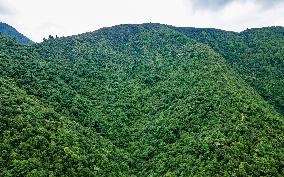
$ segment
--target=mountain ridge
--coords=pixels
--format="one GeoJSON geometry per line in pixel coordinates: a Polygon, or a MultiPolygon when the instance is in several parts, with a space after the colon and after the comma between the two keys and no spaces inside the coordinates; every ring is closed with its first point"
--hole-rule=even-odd
{"type": "Polygon", "coordinates": [[[284,52],[283,48],[284,42],[284,27],[278,26],[273,27],[269,27],[250,29],[239,33],[235,33],[217,30],[194,30],[186,28],[175,28],[179,31],[200,42],[208,45],[223,57],[228,63],[245,81],[256,89],[264,99],[274,106],[282,115],[284,112],[284,103],[280,100],[284,100],[284,90],[280,88],[284,88],[283,75],[284,60],[283,57],[284,52]]]}
{"type": "Polygon", "coordinates": [[[13,27],[7,24],[8,23],[0,22],[0,34],[8,36],[12,38],[14,38],[19,42],[23,44],[31,44],[34,42],[32,41],[28,38],[19,32],[13,27]]]}
{"type": "Polygon", "coordinates": [[[47,40],[41,43],[27,46],[18,44],[13,40],[2,36],[0,41],[0,105],[1,117],[4,123],[12,119],[0,133],[3,137],[0,142],[9,146],[0,146],[3,153],[0,157],[6,161],[0,164],[1,175],[43,176],[47,175],[88,176],[227,176],[283,176],[283,136],[284,124],[283,117],[259,95],[257,91],[240,76],[227,62],[222,56],[208,45],[198,42],[184,34],[165,26],[146,25],[123,25],[75,36],[47,40]],[[49,132],[50,125],[39,121],[31,130],[29,123],[18,124],[22,121],[35,122],[36,119],[60,122],[60,126],[56,126],[49,132]],[[33,109],[33,101],[22,101],[31,99],[41,103],[39,113],[35,115],[25,111],[26,107],[33,109]],[[43,107],[48,107],[52,113],[46,114],[43,107]],[[23,136],[22,131],[32,132],[23,136]],[[33,150],[33,154],[28,153],[29,148],[33,150]]]}

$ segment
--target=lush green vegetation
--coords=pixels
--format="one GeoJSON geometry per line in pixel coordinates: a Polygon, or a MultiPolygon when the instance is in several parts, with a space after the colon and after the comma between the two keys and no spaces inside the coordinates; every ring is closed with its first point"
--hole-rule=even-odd
{"type": "Polygon", "coordinates": [[[267,101],[271,104],[284,116],[284,27],[274,27],[246,30],[240,33],[229,32],[220,30],[212,29],[184,28],[173,28],[200,42],[208,45],[214,49],[218,53],[223,56],[231,67],[250,85],[267,101]]]}
{"type": "Polygon", "coordinates": [[[185,35],[164,25],[152,24],[143,25],[121,25],[75,36],[63,38],[52,38],[41,43],[27,46],[21,45],[11,39],[0,36],[0,114],[1,122],[0,171],[2,176],[173,176],[284,176],[284,126],[283,117],[259,95],[257,91],[243,80],[220,55],[208,46],[197,42],[185,35]]]}
{"type": "Polygon", "coordinates": [[[23,44],[30,44],[34,42],[32,41],[22,34],[17,31],[16,29],[9,25],[5,23],[1,22],[0,23],[0,34],[8,36],[12,38],[14,38],[19,42],[23,44]]]}
{"type": "Polygon", "coordinates": [[[104,176],[120,174],[127,172],[127,166],[119,162],[124,160],[122,151],[115,147],[110,141],[103,138],[97,133],[88,128],[81,125],[64,116],[57,113],[51,108],[45,105],[35,97],[27,95],[25,91],[18,88],[12,80],[5,78],[1,78],[0,81],[0,118],[1,122],[0,127],[0,133],[1,137],[0,146],[0,176],[60,176],[64,174],[71,176],[92,176],[99,175],[104,176]]]}

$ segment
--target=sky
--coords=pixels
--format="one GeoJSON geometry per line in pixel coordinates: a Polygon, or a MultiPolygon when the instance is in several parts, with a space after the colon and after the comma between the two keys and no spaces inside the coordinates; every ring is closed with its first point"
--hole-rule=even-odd
{"type": "Polygon", "coordinates": [[[68,36],[96,30],[103,27],[107,27],[122,24],[159,23],[177,26],[218,28],[226,30],[239,32],[248,28],[252,28],[268,26],[284,26],[284,0],[0,0],[0,21],[7,23],[15,28],[20,32],[36,42],[41,42],[43,38],[47,38],[49,35],[68,36]]]}

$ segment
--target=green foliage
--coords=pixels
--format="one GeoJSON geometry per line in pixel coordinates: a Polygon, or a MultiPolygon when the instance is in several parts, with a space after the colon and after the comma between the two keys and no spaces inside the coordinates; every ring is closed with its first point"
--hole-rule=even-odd
{"type": "Polygon", "coordinates": [[[208,46],[197,42],[183,34],[166,26],[157,24],[146,24],[142,25],[121,25],[110,28],[104,28],[94,32],[71,37],[50,39],[42,43],[29,46],[20,45],[8,38],[0,36],[0,94],[1,138],[0,171],[2,176],[141,176],[283,176],[284,144],[284,126],[283,117],[269,104],[233,70],[229,66],[223,58],[208,46]]]}
{"type": "Polygon", "coordinates": [[[19,88],[9,79],[0,78],[0,133],[1,140],[0,143],[0,176],[59,176],[63,175],[70,176],[92,176],[99,175],[103,176],[125,172],[128,170],[126,166],[119,162],[125,160],[123,152],[117,148],[109,141],[105,139],[89,128],[83,126],[57,113],[53,110],[34,97],[26,94],[26,92],[19,88]]]}
{"type": "Polygon", "coordinates": [[[212,29],[184,28],[179,28],[173,27],[173,28],[194,39],[209,46],[222,56],[235,71],[267,101],[275,107],[277,111],[284,115],[284,68],[284,47],[284,27],[273,27],[247,30],[240,33],[229,32],[220,30],[212,29]]]}

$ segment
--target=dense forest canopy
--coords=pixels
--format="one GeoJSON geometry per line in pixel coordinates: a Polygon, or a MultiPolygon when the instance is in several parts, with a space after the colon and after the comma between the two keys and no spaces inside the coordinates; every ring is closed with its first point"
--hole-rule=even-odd
{"type": "Polygon", "coordinates": [[[51,38],[41,43],[29,45],[23,45],[5,36],[0,36],[0,153],[0,176],[284,176],[284,160],[283,78],[283,27],[255,29],[237,33],[211,29],[178,28],[157,24],[144,24],[142,25],[120,25],[74,36],[59,38],[51,38]]]}
{"type": "Polygon", "coordinates": [[[250,85],[267,101],[271,104],[283,115],[284,113],[284,27],[269,27],[257,29],[249,29],[240,33],[230,32],[220,30],[212,29],[188,28],[179,28],[173,27],[173,28],[194,39],[200,42],[208,45],[223,57],[227,62],[242,78],[246,82],[250,85]]]}

